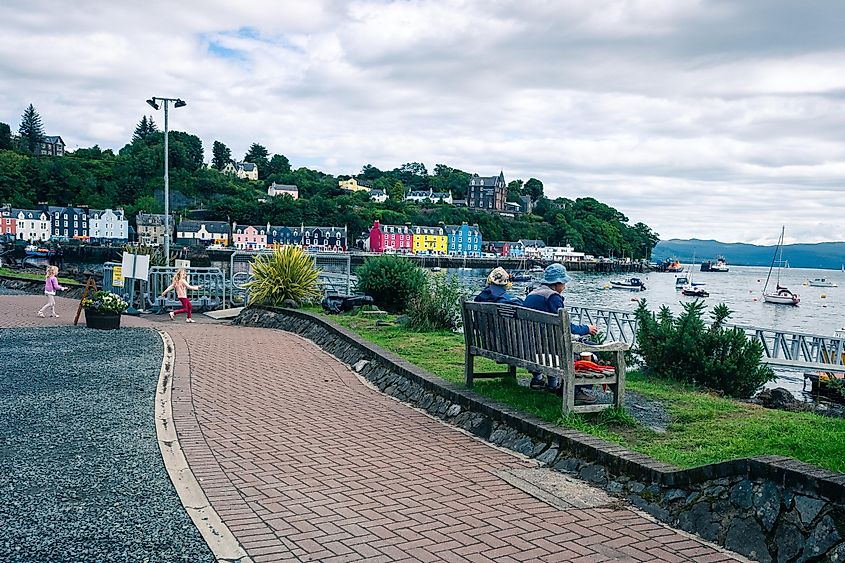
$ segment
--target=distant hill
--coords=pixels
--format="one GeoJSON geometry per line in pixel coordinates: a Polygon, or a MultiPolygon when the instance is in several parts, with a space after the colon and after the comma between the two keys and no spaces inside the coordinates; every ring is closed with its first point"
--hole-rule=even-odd
{"type": "MultiPolygon", "coordinates": [[[[692,262],[694,256],[697,263],[708,260],[714,260],[719,256],[724,256],[729,265],[770,266],[775,250],[775,246],[762,246],[740,243],[723,243],[718,241],[693,239],[687,240],[672,239],[658,242],[652,253],[653,261],[661,261],[667,258],[675,258],[687,263],[692,262]]],[[[809,268],[840,269],[845,263],[845,242],[822,242],[824,243],[784,245],[783,258],[794,268],[809,268]]]]}

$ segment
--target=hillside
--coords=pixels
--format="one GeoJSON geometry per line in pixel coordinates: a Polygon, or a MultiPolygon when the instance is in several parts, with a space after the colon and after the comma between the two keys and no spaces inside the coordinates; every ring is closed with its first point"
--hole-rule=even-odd
{"type": "MultiPolygon", "coordinates": [[[[652,254],[653,260],[658,261],[668,258],[676,258],[684,262],[692,262],[694,255],[696,263],[724,256],[730,265],[769,266],[774,256],[775,246],[763,246],[740,243],[723,243],[718,241],[693,239],[688,240],[672,239],[665,241],[660,241],[655,247],[652,254]]],[[[794,268],[809,268],[840,269],[845,261],[845,242],[822,242],[824,243],[783,245],[783,258],[794,268]]]]}

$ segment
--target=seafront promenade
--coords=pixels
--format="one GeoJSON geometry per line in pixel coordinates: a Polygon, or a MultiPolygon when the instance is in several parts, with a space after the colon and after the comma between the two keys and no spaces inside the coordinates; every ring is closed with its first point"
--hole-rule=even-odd
{"type": "MultiPolygon", "coordinates": [[[[153,316],[123,318],[124,326],[165,331],[173,344],[172,413],[179,444],[203,494],[245,555],[240,561],[709,561],[734,561],[742,558],[700,539],[672,529],[582,481],[559,474],[556,499],[540,500],[532,488],[507,477],[541,468],[538,462],[492,446],[374,390],[343,364],[300,336],[276,330],[240,327],[198,316],[194,325],[153,316]]],[[[0,295],[0,327],[6,331],[71,325],[78,301],[58,298],[59,320],[35,316],[44,299],[38,295],[0,295]]],[[[59,357],[65,343],[58,341],[52,344],[59,357]]]]}

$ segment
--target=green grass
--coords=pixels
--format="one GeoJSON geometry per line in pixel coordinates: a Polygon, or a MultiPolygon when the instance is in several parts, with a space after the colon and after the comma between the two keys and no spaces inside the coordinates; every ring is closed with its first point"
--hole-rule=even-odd
{"type": "MultiPolygon", "coordinates": [[[[661,435],[639,425],[623,412],[612,409],[599,414],[561,416],[559,398],[547,393],[532,391],[507,380],[476,380],[474,390],[487,397],[550,422],[585,432],[679,467],[690,467],[737,458],[761,455],[783,455],[839,472],[845,472],[845,420],[827,418],[811,413],[799,413],[771,410],[709,394],[675,382],[649,379],[634,370],[627,375],[626,388],[664,403],[673,418],[667,432],[661,435]]],[[[333,315],[330,319],[369,340],[452,383],[464,384],[464,336],[444,331],[432,332],[414,332],[399,326],[376,327],[375,320],[352,315],[333,315]]],[[[477,371],[502,371],[492,362],[477,358],[477,371]]]]}
{"type": "MultiPolygon", "coordinates": [[[[0,276],[30,281],[45,281],[45,273],[32,273],[20,272],[6,268],[0,266],[0,276]]],[[[79,282],[69,278],[59,277],[58,279],[60,284],[78,284],[79,282]]]]}

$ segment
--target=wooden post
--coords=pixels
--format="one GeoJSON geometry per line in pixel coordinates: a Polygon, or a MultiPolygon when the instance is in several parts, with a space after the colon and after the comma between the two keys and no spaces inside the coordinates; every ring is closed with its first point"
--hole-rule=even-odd
{"type": "Polygon", "coordinates": [[[472,334],[474,330],[472,319],[472,314],[466,308],[465,303],[466,299],[464,296],[461,300],[462,317],[465,340],[465,381],[467,388],[471,389],[473,385],[474,365],[474,357],[470,352],[470,347],[472,344],[472,334]]]}
{"type": "Polygon", "coordinates": [[[74,326],[78,325],[78,321],[82,310],[82,302],[88,295],[89,290],[97,291],[96,283],[94,277],[89,277],[84,288],[83,293],[80,300],[74,320],[74,326]]]}
{"type": "Polygon", "coordinates": [[[562,415],[567,415],[574,410],[575,378],[572,339],[571,335],[568,309],[565,307],[559,310],[559,317],[561,325],[562,338],[561,349],[560,347],[562,357],[560,358],[563,375],[561,383],[562,389],[562,415]]]}
{"type": "Polygon", "coordinates": [[[616,369],[617,383],[614,390],[615,400],[616,406],[621,408],[624,404],[624,389],[626,373],[625,350],[621,350],[617,352],[617,365],[616,369]]]}

